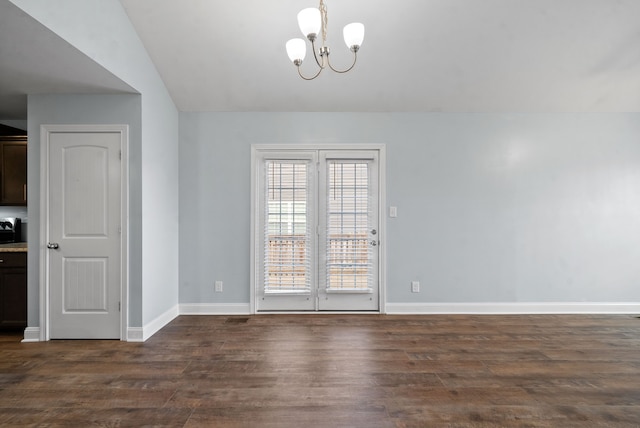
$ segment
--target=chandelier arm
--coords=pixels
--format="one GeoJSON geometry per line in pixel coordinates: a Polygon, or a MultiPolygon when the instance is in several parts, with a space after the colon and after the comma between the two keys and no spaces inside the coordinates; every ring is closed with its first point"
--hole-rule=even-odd
{"type": "Polygon", "coordinates": [[[314,56],[314,58],[318,66],[322,69],[325,67],[324,60],[324,56],[321,55],[322,63],[320,62],[318,58],[318,54],[315,47],[315,42],[312,38],[311,41],[312,49],[314,56]]]}
{"type": "Polygon", "coordinates": [[[357,61],[357,52],[355,51],[353,51],[354,55],[354,59],[352,65],[348,68],[344,70],[338,70],[336,69],[331,65],[329,57],[327,55],[327,63],[331,70],[338,73],[345,73],[353,69],[357,61]]]}
{"type": "Polygon", "coordinates": [[[317,73],[313,76],[311,77],[307,77],[302,74],[300,68],[300,66],[297,66],[297,70],[300,77],[305,80],[309,81],[314,79],[318,77],[323,70],[323,68],[320,68],[317,73]]]}

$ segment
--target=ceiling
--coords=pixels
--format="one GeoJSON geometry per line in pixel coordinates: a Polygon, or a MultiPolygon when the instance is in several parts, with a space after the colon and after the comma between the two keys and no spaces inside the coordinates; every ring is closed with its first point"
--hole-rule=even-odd
{"type": "MultiPolygon", "coordinates": [[[[339,67],[350,63],[350,53],[341,39],[342,26],[356,20],[365,24],[366,36],[353,71],[340,75],[327,71],[310,83],[299,78],[283,47],[288,38],[300,37],[295,15],[301,8],[318,6],[317,0],[188,0],[120,0],[180,111],[275,111],[444,112],[640,112],[640,0],[631,0],[325,0],[329,17],[328,43],[334,64],[339,67]]],[[[33,20],[6,0],[0,2],[0,119],[26,118],[26,93],[134,92],[131,88],[33,20]]],[[[315,71],[309,53],[302,69],[307,75],[315,71]]]]}
{"type": "Polygon", "coordinates": [[[7,0],[0,0],[0,120],[27,120],[27,94],[62,93],[127,93],[135,92],[132,88],[46,28],[7,0]]]}
{"type": "MultiPolygon", "coordinates": [[[[296,16],[302,8],[318,6],[318,0],[189,0],[120,0],[158,69],[179,109],[185,111],[416,111],[474,112],[640,111],[640,0],[325,0],[329,18],[328,44],[336,65],[349,64],[350,53],[342,40],[342,27],[353,20],[365,23],[366,33],[356,67],[348,74],[325,73],[312,82],[302,81],[286,55],[284,44],[289,38],[300,37],[296,16]]],[[[302,67],[308,75],[313,71],[313,60],[308,57],[302,67]]]]}

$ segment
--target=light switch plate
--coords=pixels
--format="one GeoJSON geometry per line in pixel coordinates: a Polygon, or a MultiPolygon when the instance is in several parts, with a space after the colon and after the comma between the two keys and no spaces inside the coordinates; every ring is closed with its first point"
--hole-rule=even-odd
{"type": "Polygon", "coordinates": [[[393,206],[390,206],[389,209],[389,216],[392,218],[396,218],[397,216],[397,207],[393,206]]]}

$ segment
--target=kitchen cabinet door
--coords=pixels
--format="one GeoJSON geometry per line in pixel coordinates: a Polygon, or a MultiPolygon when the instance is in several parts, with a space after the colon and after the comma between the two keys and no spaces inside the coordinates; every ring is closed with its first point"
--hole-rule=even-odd
{"type": "Polygon", "coordinates": [[[26,328],[27,323],[27,290],[26,253],[0,253],[0,329],[26,328]]]}
{"type": "Polygon", "coordinates": [[[27,144],[26,135],[19,137],[0,137],[0,205],[26,206],[27,202],[27,144]]]}

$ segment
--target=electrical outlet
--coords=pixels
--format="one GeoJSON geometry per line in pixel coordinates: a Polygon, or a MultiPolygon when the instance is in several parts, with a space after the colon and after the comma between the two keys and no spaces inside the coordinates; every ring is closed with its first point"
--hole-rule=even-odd
{"type": "Polygon", "coordinates": [[[411,284],[411,290],[413,293],[417,293],[420,292],[420,285],[419,281],[412,281],[411,284]]]}
{"type": "Polygon", "coordinates": [[[221,281],[215,281],[215,292],[223,292],[223,282],[221,281]]]}

